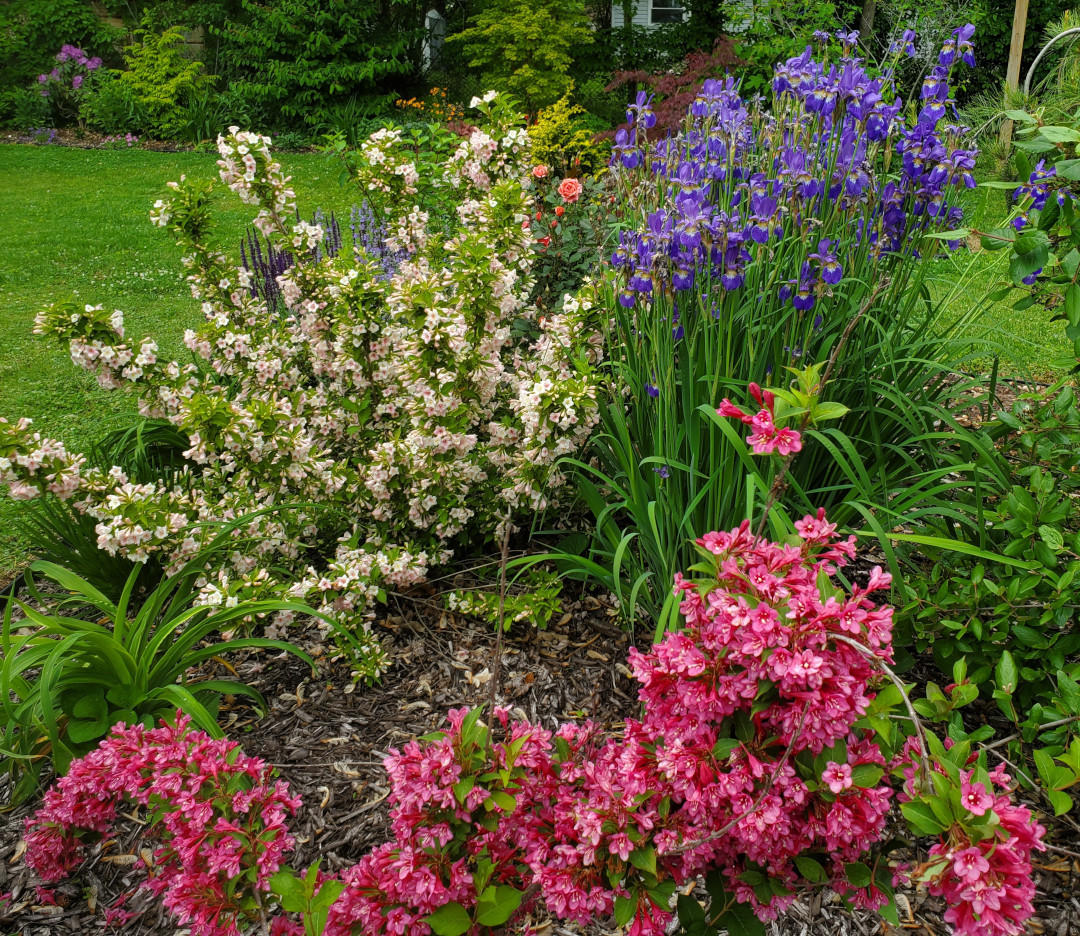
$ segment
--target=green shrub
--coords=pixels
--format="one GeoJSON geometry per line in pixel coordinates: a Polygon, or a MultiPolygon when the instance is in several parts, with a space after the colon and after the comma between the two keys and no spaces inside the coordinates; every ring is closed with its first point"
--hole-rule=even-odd
{"type": "Polygon", "coordinates": [[[48,99],[35,88],[12,89],[5,93],[0,101],[0,113],[5,113],[5,124],[14,129],[24,131],[49,125],[51,121],[51,112],[48,99]]]}
{"type": "Polygon", "coordinates": [[[533,155],[536,162],[543,164],[563,175],[595,174],[605,168],[610,154],[610,144],[594,141],[596,130],[588,127],[584,107],[570,102],[570,91],[556,102],[540,111],[535,122],[529,129],[529,136],[533,146],[533,155]]]}
{"type": "Polygon", "coordinates": [[[57,51],[66,43],[78,46],[107,59],[111,57],[123,30],[108,25],[101,17],[90,0],[9,0],[0,5],[0,89],[23,88],[52,67],[57,51]]]}
{"type": "Polygon", "coordinates": [[[145,131],[163,138],[174,138],[185,131],[187,107],[192,98],[212,85],[214,79],[203,74],[203,64],[185,56],[181,47],[184,31],[181,27],[173,27],[158,34],[148,27],[148,19],[144,18],[144,28],[135,31],[136,43],[126,48],[124,58],[128,69],[120,74],[120,81],[134,96],[146,113],[145,131]]]}
{"type": "Polygon", "coordinates": [[[79,119],[88,129],[107,134],[134,132],[145,132],[148,128],[149,118],[145,107],[139,99],[130,83],[120,80],[116,71],[99,70],[91,79],[89,88],[80,100],[79,119]]]}
{"type": "MultiPolygon", "coordinates": [[[[33,556],[63,567],[82,578],[112,601],[119,601],[133,571],[139,570],[134,593],[137,598],[150,588],[161,571],[161,565],[152,556],[147,562],[139,564],[119,554],[111,555],[99,546],[96,518],[74,508],[70,503],[50,495],[22,503],[18,521],[33,556]]],[[[133,484],[144,484],[176,480],[187,464],[182,453],[191,446],[188,438],[168,421],[138,417],[128,426],[118,428],[106,434],[89,452],[89,461],[104,471],[116,465],[133,484]]]]}
{"type": "Polygon", "coordinates": [[[291,124],[319,125],[327,120],[327,111],[356,99],[361,101],[389,92],[386,82],[415,70],[410,56],[419,43],[420,32],[407,17],[410,6],[399,12],[392,4],[388,11],[372,0],[278,0],[273,5],[243,0],[243,8],[251,17],[246,22],[231,20],[216,33],[233,88],[246,101],[258,126],[279,128],[291,124]]]}
{"type": "Polygon", "coordinates": [[[568,73],[576,53],[594,41],[582,0],[542,0],[538,2],[523,0],[500,0],[471,19],[471,28],[447,38],[448,43],[461,44],[469,58],[469,67],[481,69],[483,81],[490,87],[509,92],[523,102],[529,114],[554,103],[571,89],[572,81],[568,73]]]}

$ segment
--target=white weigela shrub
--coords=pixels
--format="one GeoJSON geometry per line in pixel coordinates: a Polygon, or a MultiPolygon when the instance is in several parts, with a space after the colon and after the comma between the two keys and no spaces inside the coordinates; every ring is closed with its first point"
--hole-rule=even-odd
{"type": "Polygon", "coordinates": [[[478,102],[483,124],[459,144],[440,177],[423,181],[454,195],[458,222],[449,236],[433,229],[415,198],[420,171],[397,132],[379,131],[362,146],[352,174],[363,193],[378,192],[394,247],[409,254],[392,278],[361,251],[317,259],[323,228],[296,219],[294,194],[270,150],[270,138],[232,128],[219,142],[221,180],[258,213],[254,224],[280,249],[295,251],[299,261],[279,279],[286,310],[276,315],[250,290],[251,277],[210,246],[209,187],[182,179],[152,213],[153,222],[176,231],[206,323],[184,337],[202,366],[161,360],[155,342],[126,343],[121,313],[56,305],[38,315],[35,330],[64,340],[76,364],[96,373],[101,386],[134,391],[143,414],[167,418],[188,435],[193,468],[167,483],[135,485],[119,470],[88,469],[56,443],[33,438],[24,423],[2,426],[0,476],[22,497],[46,491],[76,498],[76,506],[97,519],[100,548],[141,560],[157,553],[173,569],[195,553],[213,529],[192,524],[258,514],[238,531],[238,546],[228,567],[210,571],[202,594],[214,604],[257,593],[289,592],[355,628],[367,644],[369,677],[381,664],[377,641],[366,637],[365,611],[383,588],[413,585],[450,557],[458,537],[499,537],[517,513],[545,508],[562,479],[555,462],[580,447],[597,420],[593,369],[602,349],[589,294],[569,300],[560,315],[536,321],[527,306],[533,250],[528,221],[529,142],[516,114],[498,96],[478,102]],[[318,556],[316,544],[338,540],[336,556],[318,556]]]}

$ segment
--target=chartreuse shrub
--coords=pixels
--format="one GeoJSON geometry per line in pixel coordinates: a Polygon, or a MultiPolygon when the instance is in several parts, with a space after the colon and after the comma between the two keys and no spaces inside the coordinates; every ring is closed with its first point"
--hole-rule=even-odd
{"type": "Polygon", "coordinates": [[[547,728],[509,719],[506,709],[449,712],[449,728],[389,753],[391,839],[336,875],[293,871],[284,864],[293,845],[285,820],[300,804],[262,762],[194,730],[185,718],[163,728],[125,727],[72,766],[28,825],[26,860],[49,882],[78,869],[84,846],[113,832],[119,808],[142,808],[159,852],[146,881],[178,922],[197,936],[258,932],[344,936],[401,933],[455,936],[517,932],[528,914],[581,924],[610,919],[641,936],[677,931],[699,935],[728,931],[757,936],[799,896],[831,887],[846,905],[874,909],[896,923],[893,880],[921,883],[946,902],[945,920],[959,936],[1014,936],[1033,912],[1032,851],[1043,848],[1044,829],[1010,797],[1011,777],[965,740],[946,750],[939,739],[917,724],[908,738],[901,689],[890,677],[892,609],[873,600],[890,578],[875,567],[864,586],[843,589],[836,572],[855,554],[854,538],[842,539],[821,512],[796,522],[794,536],[782,545],[756,535],[747,522],[727,533],[709,532],[696,542],[697,563],[675,582],[687,628],[629,659],[643,708],[616,737],[591,724],[547,728]],[[899,869],[888,860],[893,812],[932,847],[899,869]],[[702,875],[710,898],[706,907],[684,893],[702,875]]]}
{"type": "Polygon", "coordinates": [[[169,138],[176,136],[186,127],[187,105],[213,84],[214,78],[203,74],[203,63],[185,56],[182,49],[184,29],[176,25],[159,34],[152,27],[148,12],[143,21],[143,28],[134,31],[136,42],[125,48],[124,57],[127,68],[117,76],[122,86],[129,89],[145,115],[146,131],[160,137],[169,138]]]}
{"type": "Polygon", "coordinates": [[[188,439],[184,467],[166,478],[138,481],[118,464],[104,471],[33,433],[26,423],[0,422],[0,479],[21,500],[47,493],[70,501],[94,520],[100,549],[140,562],[154,556],[169,573],[184,567],[212,534],[205,522],[247,516],[241,545],[208,573],[199,601],[221,605],[240,594],[305,600],[355,632],[362,646],[356,674],[374,679],[386,660],[364,614],[387,588],[411,586],[460,548],[490,539],[549,504],[564,478],[555,463],[580,447],[596,420],[596,381],[590,368],[602,353],[588,293],[537,322],[532,306],[531,163],[527,133],[509,105],[493,94],[478,104],[482,126],[456,143],[436,172],[419,172],[416,153],[399,131],[381,130],[350,155],[349,175],[381,218],[388,250],[403,257],[393,278],[361,247],[326,256],[323,227],[296,218],[294,196],[264,137],[237,131],[220,140],[222,181],[252,208],[256,225],[276,250],[290,252],[297,261],[279,279],[283,308],[272,314],[244,265],[228,261],[214,243],[209,185],[183,179],[154,211],[155,221],[175,233],[187,258],[190,284],[206,315],[205,325],[184,335],[199,364],[162,360],[153,339],[127,340],[122,313],[64,303],[39,314],[36,331],[59,339],[104,387],[134,393],[144,415],[167,421],[188,439]],[[429,231],[429,215],[418,206],[417,192],[452,193],[457,206],[449,231],[429,231]]]}
{"type": "Polygon", "coordinates": [[[791,531],[790,516],[821,503],[839,520],[893,525],[893,517],[930,494],[942,501],[957,467],[937,432],[950,418],[946,405],[964,378],[947,378],[971,344],[950,343],[951,330],[964,322],[944,322],[928,298],[933,256],[955,247],[963,192],[973,185],[974,152],[963,144],[965,129],[948,122],[949,71],[969,56],[970,44],[959,29],[941,55],[948,65],[927,84],[918,106],[905,110],[888,68],[877,78],[857,60],[852,36],[842,36],[842,50],[816,59],[811,48],[775,68],[771,106],[743,98],[732,79],[706,81],[678,133],[653,142],[654,114],[644,92],[629,109],[632,127],[617,134],[609,177],[623,221],[600,287],[611,316],[607,341],[612,391],[601,407],[602,430],[577,468],[580,491],[596,515],[596,533],[590,553],[576,562],[577,571],[600,577],[618,596],[628,617],[646,611],[664,628],[674,622],[676,606],[666,583],[691,560],[686,545],[719,521],[734,523],[767,497],[774,469],[754,464],[745,437],[716,414],[724,397],[741,398],[749,381],[780,398],[810,366],[833,369],[828,393],[806,427],[815,445],[794,461],[770,523],[777,538],[791,531]]]}
{"type": "Polygon", "coordinates": [[[608,160],[610,144],[594,140],[596,133],[588,127],[582,118],[587,114],[581,106],[571,103],[571,93],[567,92],[551,105],[540,110],[529,129],[534,157],[538,164],[544,165],[561,175],[595,175],[605,166],[608,160]]]}
{"type": "Polygon", "coordinates": [[[523,103],[530,114],[554,104],[569,91],[573,83],[568,73],[575,57],[594,42],[594,33],[582,0],[541,0],[534,2],[519,0],[498,0],[470,18],[469,28],[448,37],[448,44],[460,46],[470,68],[479,69],[485,85],[512,94],[523,103]]]}

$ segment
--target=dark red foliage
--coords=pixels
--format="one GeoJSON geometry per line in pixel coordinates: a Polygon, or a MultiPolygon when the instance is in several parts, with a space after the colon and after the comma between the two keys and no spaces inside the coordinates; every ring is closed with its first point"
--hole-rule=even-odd
{"type": "MultiPolygon", "coordinates": [[[[618,71],[605,90],[611,91],[628,85],[647,88],[655,94],[653,108],[657,123],[649,135],[659,138],[676,129],[683,122],[689,106],[699,92],[706,79],[719,77],[746,63],[735,54],[733,40],[725,36],[717,38],[710,52],[699,50],[688,54],[678,68],[662,73],[650,73],[642,70],[618,71]]],[[[605,138],[613,138],[615,131],[599,135],[605,138]]]]}

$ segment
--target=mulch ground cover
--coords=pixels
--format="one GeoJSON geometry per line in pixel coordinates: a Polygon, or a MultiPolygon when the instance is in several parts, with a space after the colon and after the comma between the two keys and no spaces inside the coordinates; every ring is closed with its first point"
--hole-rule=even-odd
{"type": "MultiPolygon", "coordinates": [[[[346,663],[330,659],[333,651],[313,627],[297,641],[321,663],[318,676],[296,658],[255,653],[231,660],[237,675],[263,692],[270,706],[264,718],[239,703],[223,706],[222,720],[227,736],[276,767],[305,804],[291,825],[298,843],[291,865],[303,868],[318,857],[329,872],[346,866],[388,838],[388,782],[380,761],[389,749],[444,726],[446,709],[487,703],[496,666],[495,637],[490,627],[441,609],[436,601],[422,596],[399,604],[394,599],[375,625],[394,663],[376,687],[352,686],[346,663]]],[[[564,615],[545,632],[519,625],[505,638],[501,654],[497,699],[520,716],[552,728],[567,720],[590,719],[616,732],[626,717],[637,715],[636,688],[624,661],[632,638],[615,626],[610,608],[589,595],[564,602],[564,615]]],[[[122,932],[136,936],[173,936],[179,931],[150,896],[140,892],[125,907],[141,913],[122,929],[105,926],[103,910],[141,878],[138,868],[144,848],[136,821],[128,822],[114,839],[97,845],[75,877],[45,890],[21,861],[23,824],[37,804],[31,803],[0,815],[0,891],[12,895],[0,918],[0,935],[39,936],[122,932]]],[[[772,936],[867,936],[897,932],[919,936],[945,934],[943,903],[918,890],[899,894],[900,930],[886,925],[874,914],[850,912],[827,891],[799,903],[768,928],[772,936]]],[[[1031,924],[1030,933],[1064,936],[1080,932],[1080,829],[1059,824],[1054,843],[1078,854],[1047,853],[1037,868],[1039,916],[1031,924]]],[[[560,936],[585,932],[597,936],[619,932],[612,926],[575,927],[551,922],[540,932],[560,936]]],[[[635,642],[644,649],[652,637],[642,631],[635,642]]],[[[222,676],[224,670],[211,668],[206,675],[222,676]]]]}

